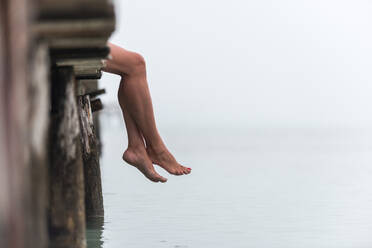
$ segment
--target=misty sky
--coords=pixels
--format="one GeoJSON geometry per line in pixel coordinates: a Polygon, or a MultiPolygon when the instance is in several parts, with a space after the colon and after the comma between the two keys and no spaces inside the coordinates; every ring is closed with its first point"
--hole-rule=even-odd
{"type": "MultiPolygon", "coordinates": [[[[249,0],[190,0],[186,1],[164,0],[120,0],[116,2],[117,14],[117,29],[111,41],[128,49],[140,52],[146,58],[148,69],[148,76],[158,122],[160,126],[221,127],[294,127],[298,126],[315,127],[372,127],[372,4],[371,0],[249,0]]],[[[101,82],[110,92],[105,98],[106,102],[115,101],[119,77],[105,74],[101,82]]]]}

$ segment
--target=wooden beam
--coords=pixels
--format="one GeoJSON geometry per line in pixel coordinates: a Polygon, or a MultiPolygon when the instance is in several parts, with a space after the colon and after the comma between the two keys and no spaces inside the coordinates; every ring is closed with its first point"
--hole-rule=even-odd
{"type": "Polygon", "coordinates": [[[63,59],[55,61],[55,66],[60,67],[66,66],[70,66],[74,68],[74,73],[77,79],[97,79],[101,78],[102,74],[101,69],[102,69],[104,65],[103,60],[91,59],[63,59]]]}
{"type": "Polygon", "coordinates": [[[103,48],[107,46],[107,41],[108,37],[98,37],[94,36],[96,37],[92,37],[64,38],[52,38],[48,39],[48,43],[50,48],[53,49],[70,49],[91,48],[103,48]]]}
{"type": "Polygon", "coordinates": [[[91,101],[89,95],[88,95],[78,97],[79,109],[80,122],[82,150],[84,165],[85,187],[85,199],[86,213],[87,217],[98,216],[103,216],[104,211],[103,206],[102,186],[101,181],[101,174],[99,160],[99,153],[97,137],[96,138],[91,105],[91,101]]]}
{"type": "Polygon", "coordinates": [[[36,12],[38,18],[43,20],[54,19],[71,19],[76,18],[80,19],[96,17],[114,17],[114,10],[110,0],[46,0],[35,0],[36,4],[38,8],[36,12]]]}
{"type": "Polygon", "coordinates": [[[42,21],[37,23],[33,25],[32,30],[35,34],[41,37],[48,38],[54,38],[59,37],[63,38],[74,37],[91,37],[104,36],[109,37],[115,28],[115,20],[107,18],[101,19],[96,18],[94,19],[60,20],[46,21],[42,21]]]}
{"type": "Polygon", "coordinates": [[[93,99],[92,101],[91,99],[92,112],[96,112],[101,110],[103,109],[103,105],[101,100],[99,99],[93,99]]]}
{"type": "Polygon", "coordinates": [[[91,67],[74,67],[75,75],[76,79],[80,79],[78,80],[85,79],[99,79],[102,77],[102,73],[100,69],[101,68],[91,67]]]}
{"type": "Polygon", "coordinates": [[[89,67],[90,68],[92,67],[100,69],[103,68],[104,64],[102,59],[90,58],[87,59],[83,58],[75,58],[71,59],[56,59],[53,63],[57,66],[73,66],[79,68],[89,67]]]}
{"type": "Polygon", "coordinates": [[[106,93],[106,90],[104,89],[99,89],[94,91],[93,91],[86,93],[86,94],[90,96],[91,99],[96,97],[98,96],[106,93]]]}
{"type": "Polygon", "coordinates": [[[67,248],[72,247],[81,248],[85,248],[86,244],[85,239],[85,215],[84,192],[84,185],[83,164],[81,152],[80,128],[76,98],[76,84],[72,67],[61,67],[54,70],[52,74],[52,86],[51,131],[50,138],[51,142],[50,147],[50,162],[51,166],[50,171],[50,191],[49,228],[51,240],[50,248],[67,248]]]}
{"type": "MultiPolygon", "coordinates": [[[[81,95],[89,95],[91,99],[105,92],[104,88],[100,90],[98,88],[98,81],[96,80],[79,80],[78,83],[78,94],[81,95]]],[[[97,138],[98,146],[99,150],[99,154],[101,154],[101,150],[102,146],[100,142],[100,122],[99,120],[100,116],[100,112],[94,112],[93,114],[93,118],[95,134],[97,138]]]]}
{"type": "Polygon", "coordinates": [[[106,58],[109,54],[110,50],[109,47],[105,46],[106,47],[91,48],[87,48],[81,47],[83,48],[67,49],[52,49],[50,50],[50,54],[52,58],[52,60],[67,59],[75,59],[73,58],[82,59],[87,59],[91,58],[102,59],[106,58]]]}

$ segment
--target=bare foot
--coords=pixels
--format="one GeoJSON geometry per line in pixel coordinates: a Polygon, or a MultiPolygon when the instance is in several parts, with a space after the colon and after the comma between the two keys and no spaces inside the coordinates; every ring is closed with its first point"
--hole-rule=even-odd
{"type": "Polygon", "coordinates": [[[159,175],[155,170],[150,159],[147,155],[145,148],[135,149],[128,148],[124,153],[123,155],[123,159],[124,161],[140,170],[147,178],[154,182],[160,182],[164,183],[168,180],[167,179],[159,175]]]}
{"type": "Polygon", "coordinates": [[[179,164],[173,156],[166,148],[162,148],[156,151],[151,147],[147,147],[146,149],[149,157],[154,164],[158,165],[163,168],[171,174],[175,175],[179,175],[188,174],[191,172],[191,168],[188,168],[183,166],[179,164]]]}

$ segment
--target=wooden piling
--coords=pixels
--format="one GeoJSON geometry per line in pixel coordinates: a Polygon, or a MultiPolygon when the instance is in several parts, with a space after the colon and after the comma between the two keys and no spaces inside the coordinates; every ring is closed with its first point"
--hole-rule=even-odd
{"type": "Polygon", "coordinates": [[[29,108],[28,112],[29,136],[30,157],[29,161],[31,165],[31,169],[30,173],[31,179],[31,203],[32,219],[31,223],[32,233],[32,243],[34,247],[47,248],[49,239],[47,229],[47,209],[49,201],[49,197],[48,190],[49,186],[48,175],[48,141],[49,119],[50,94],[49,73],[49,61],[48,48],[45,43],[39,43],[34,45],[33,51],[31,57],[31,78],[29,86],[29,108]]]}
{"type": "Polygon", "coordinates": [[[102,188],[101,181],[101,175],[99,159],[99,151],[97,139],[94,126],[92,109],[91,108],[91,101],[89,95],[78,96],[81,133],[82,152],[84,165],[85,187],[85,201],[86,213],[87,217],[99,216],[103,216],[104,211],[103,206],[102,188]]]}
{"type": "MultiPolygon", "coordinates": [[[[106,93],[105,89],[99,89],[98,86],[98,81],[96,80],[79,80],[78,86],[79,86],[78,90],[78,94],[81,95],[89,95],[91,100],[92,99],[97,99],[97,97],[105,93],[106,93]]],[[[99,122],[100,116],[100,111],[96,111],[96,112],[92,111],[93,113],[93,117],[94,129],[97,140],[99,150],[99,154],[101,154],[102,148],[102,146],[100,134],[100,120],[99,122]]]]}
{"type": "Polygon", "coordinates": [[[90,103],[87,98],[95,98],[95,103],[101,103],[96,98],[102,91],[84,96],[81,114],[89,115],[88,125],[81,128],[78,111],[76,86],[81,82],[76,79],[97,79],[101,77],[102,61],[108,54],[107,40],[115,27],[115,18],[112,3],[108,0],[0,0],[0,172],[0,247],[13,248],[55,248],[85,248],[85,201],[88,215],[103,215],[102,192],[98,158],[99,154],[98,127],[97,114],[93,114],[94,128],[92,122],[92,109],[86,108],[90,103]],[[89,151],[82,147],[80,134],[87,134],[89,151]],[[84,173],[87,179],[84,183],[84,173]]]}
{"type": "Polygon", "coordinates": [[[55,69],[52,74],[52,103],[50,143],[50,183],[49,229],[51,240],[51,247],[62,248],[72,247],[81,248],[86,247],[85,234],[85,216],[84,193],[84,187],[83,164],[81,152],[80,128],[76,98],[76,83],[72,67],[61,67],[55,69]]]}
{"type": "MultiPolygon", "coordinates": [[[[31,46],[29,29],[30,13],[31,7],[26,0],[0,0],[0,129],[0,247],[13,248],[25,248],[31,245],[40,248],[45,248],[45,236],[39,232],[43,232],[39,203],[43,201],[42,199],[32,200],[33,190],[39,187],[32,182],[34,162],[39,161],[42,168],[43,153],[36,153],[31,133],[36,131],[29,114],[33,107],[37,105],[31,93],[35,86],[31,80],[32,74],[29,67],[31,46]]],[[[36,141],[41,141],[43,136],[43,129],[39,130],[40,138],[36,141]]],[[[42,141],[39,148],[44,149],[42,141]]],[[[38,116],[44,116],[40,111],[38,116]]],[[[44,123],[41,119],[42,127],[44,123]]]]}

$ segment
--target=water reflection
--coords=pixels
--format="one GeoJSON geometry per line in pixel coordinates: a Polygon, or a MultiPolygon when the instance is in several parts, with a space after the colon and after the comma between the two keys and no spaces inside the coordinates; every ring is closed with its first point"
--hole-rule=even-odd
{"type": "Polygon", "coordinates": [[[104,217],[88,217],[87,220],[87,231],[86,229],[87,237],[87,247],[90,248],[102,248],[103,246],[103,237],[104,221],[104,217]]]}

